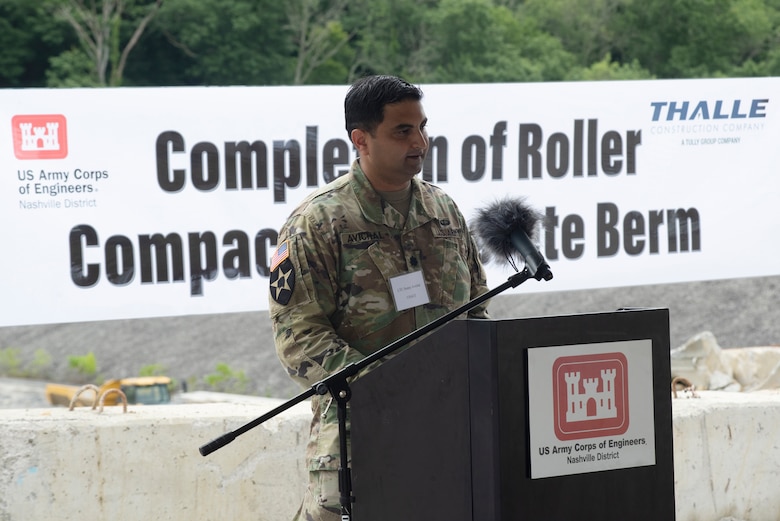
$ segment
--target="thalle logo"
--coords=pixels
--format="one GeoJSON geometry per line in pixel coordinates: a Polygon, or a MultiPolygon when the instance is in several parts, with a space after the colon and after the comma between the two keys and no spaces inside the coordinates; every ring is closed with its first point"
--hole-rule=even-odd
{"type": "Polygon", "coordinates": [[[553,365],[553,392],[555,433],[558,440],[570,440],[619,435],[627,431],[629,424],[629,410],[627,359],[624,354],[618,352],[562,357],[556,359],[553,365]]]}
{"type": "Polygon", "coordinates": [[[64,115],[55,114],[51,115],[17,115],[12,118],[12,130],[15,156],[19,159],[61,159],[67,157],[68,152],[67,133],[67,123],[64,115]]]}

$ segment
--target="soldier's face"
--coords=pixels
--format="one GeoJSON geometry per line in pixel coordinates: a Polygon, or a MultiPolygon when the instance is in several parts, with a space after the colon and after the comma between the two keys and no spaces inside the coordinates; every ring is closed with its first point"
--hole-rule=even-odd
{"type": "Polygon", "coordinates": [[[429,142],[426,129],[427,119],[420,101],[409,100],[386,105],[384,109],[384,118],[372,134],[359,130],[353,131],[360,134],[352,137],[360,152],[360,164],[375,189],[382,191],[400,190],[408,186],[410,180],[422,170],[424,160],[428,150],[429,142]]]}

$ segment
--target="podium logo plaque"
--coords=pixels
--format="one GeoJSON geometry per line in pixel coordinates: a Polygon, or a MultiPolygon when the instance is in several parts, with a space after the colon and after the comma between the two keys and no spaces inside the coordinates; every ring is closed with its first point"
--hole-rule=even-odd
{"type": "Polygon", "coordinates": [[[627,359],[621,352],[574,356],[566,356],[556,359],[553,365],[555,435],[560,440],[572,440],[624,434],[629,428],[629,409],[627,359]]]}
{"type": "Polygon", "coordinates": [[[652,341],[648,339],[622,341],[540,347],[528,349],[528,397],[529,447],[532,479],[655,465],[655,446],[652,341]]]}

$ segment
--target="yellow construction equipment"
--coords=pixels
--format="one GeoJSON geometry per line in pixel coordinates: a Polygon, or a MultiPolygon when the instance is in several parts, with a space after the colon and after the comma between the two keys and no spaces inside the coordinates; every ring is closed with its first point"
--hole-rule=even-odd
{"type": "Polygon", "coordinates": [[[117,393],[106,393],[111,389],[120,389],[126,397],[128,404],[160,404],[169,403],[171,399],[170,394],[171,378],[164,376],[143,376],[109,380],[99,387],[49,383],[45,386],[45,394],[49,403],[53,405],[61,405],[92,406],[98,403],[99,398],[104,395],[104,405],[115,405],[120,399],[117,393]],[[75,402],[71,403],[75,396],[75,402]]]}

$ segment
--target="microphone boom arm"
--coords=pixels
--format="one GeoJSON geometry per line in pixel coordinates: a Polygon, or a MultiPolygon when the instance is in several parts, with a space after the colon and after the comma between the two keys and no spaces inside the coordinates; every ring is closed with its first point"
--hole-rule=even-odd
{"type": "MultiPolygon", "coordinates": [[[[350,364],[333,374],[311,386],[310,388],[254,420],[203,445],[198,449],[201,455],[206,456],[230,443],[239,436],[297,404],[317,394],[322,395],[330,392],[338,407],[338,421],[340,452],[340,464],[338,470],[340,501],[342,512],[341,519],[347,521],[352,519],[351,506],[354,501],[352,496],[351,473],[349,466],[346,442],[347,438],[346,422],[347,404],[351,397],[351,391],[347,379],[355,375],[362,369],[381,359],[401,347],[436,329],[505,290],[516,287],[536,275],[537,280],[541,280],[541,270],[532,273],[527,266],[523,270],[509,277],[506,282],[391,343],[361,360],[350,364]]],[[[547,281],[553,276],[544,262],[548,275],[547,281]]]]}
{"type": "Polygon", "coordinates": [[[389,354],[428,333],[508,289],[518,286],[533,276],[527,268],[509,277],[506,282],[436,319],[422,327],[402,337],[363,359],[348,365],[337,372],[314,384],[308,389],[268,412],[239,428],[227,433],[200,447],[199,451],[202,456],[206,456],[230,443],[237,437],[299,403],[317,394],[324,395],[337,381],[344,380],[355,375],[362,369],[389,354]]]}

